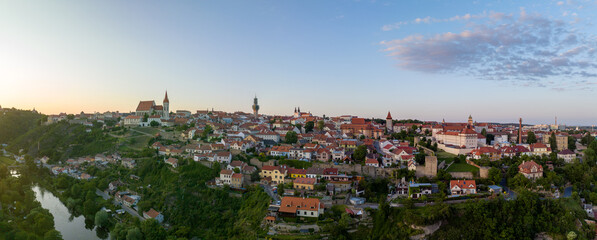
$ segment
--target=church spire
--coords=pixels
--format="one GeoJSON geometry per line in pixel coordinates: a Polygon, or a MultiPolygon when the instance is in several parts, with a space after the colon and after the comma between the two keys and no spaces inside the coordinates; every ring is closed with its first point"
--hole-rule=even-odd
{"type": "Polygon", "coordinates": [[[165,97],[163,101],[165,103],[169,103],[168,94],[167,95],[167,91],[166,89],[165,97]]]}

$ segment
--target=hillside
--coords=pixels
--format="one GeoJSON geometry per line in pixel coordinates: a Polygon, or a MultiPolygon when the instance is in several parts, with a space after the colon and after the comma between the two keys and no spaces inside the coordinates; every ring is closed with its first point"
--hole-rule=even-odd
{"type": "Polygon", "coordinates": [[[18,152],[22,149],[26,153],[34,157],[49,156],[51,161],[58,160],[63,160],[72,157],[86,156],[113,150],[115,146],[116,139],[106,134],[99,127],[88,127],[78,124],[70,124],[66,122],[53,123],[55,124],[38,126],[32,129],[10,142],[8,149],[13,152],[18,152]],[[85,130],[90,128],[91,132],[85,130]]]}
{"type": "Polygon", "coordinates": [[[38,126],[40,122],[45,116],[34,112],[30,111],[11,109],[5,109],[0,112],[0,143],[8,143],[20,136],[24,134],[28,131],[38,126]]]}

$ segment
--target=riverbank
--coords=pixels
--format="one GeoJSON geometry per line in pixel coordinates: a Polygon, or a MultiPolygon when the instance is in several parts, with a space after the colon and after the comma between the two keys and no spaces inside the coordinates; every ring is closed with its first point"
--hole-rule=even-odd
{"type": "Polygon", "coordinates": [[[40,202],[42,207],[48,210],[53,216],[55,229],[61,233],[64,240],[95,239],[106,239],[109,237],[109,233],[98,228],[88,224],[83,216],[76,217],[71,214],[68,209],[59,198],[54,195],[53,193],[38,185],[34,185],[31,190],[35,193],[35,199],[40,202]]]}

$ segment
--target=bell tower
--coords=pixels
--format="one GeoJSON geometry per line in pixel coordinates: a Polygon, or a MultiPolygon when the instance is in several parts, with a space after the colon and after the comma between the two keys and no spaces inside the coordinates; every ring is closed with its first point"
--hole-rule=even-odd
{"type": "Polygon", "coordinates": [[[393,120],[391,115],[389,111],[388,114],[386,118],[386,124],[387,132],[392,132],[393,130],[393,120]]]}
{"type": "Polygon", "coordinates": [[[165,119],[169,119],[169,101],[167,93],[167,91],[166,91],[164,100],[163,101],[163,118],[165,119]]]}
{"type": "Polygon", "coordinates": [[[252,106],[253,112],[255,117],[257,118],[258,116],[258,112],[260,107],[259,107],[258,103],[258,99],[255,95],[254,102],[254,104],[252,106]]]}

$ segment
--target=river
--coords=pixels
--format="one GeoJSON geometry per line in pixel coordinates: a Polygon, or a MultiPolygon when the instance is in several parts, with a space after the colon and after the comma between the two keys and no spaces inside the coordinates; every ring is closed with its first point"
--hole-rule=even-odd
{"type": "Polygon", "coordinates": [[[36,200],[39,201],[44,209],[48,209],[54,218],[55,228],[57,230],[62,234],[64,240],[77,240],[100,239],[105,239],[109,237],[108,233],[102,231],[96,232],[97,228],[91,230],[88,228],[93,228],[93,223],[88,222],[86,225],[84,216],[73,217],[69,212],[66,206],[54,195],[50,192],[38,186],[34,186],[32,189],[35,194],[36,200]],[[98,237],[99,234],[102,238],[98,237]]]}

